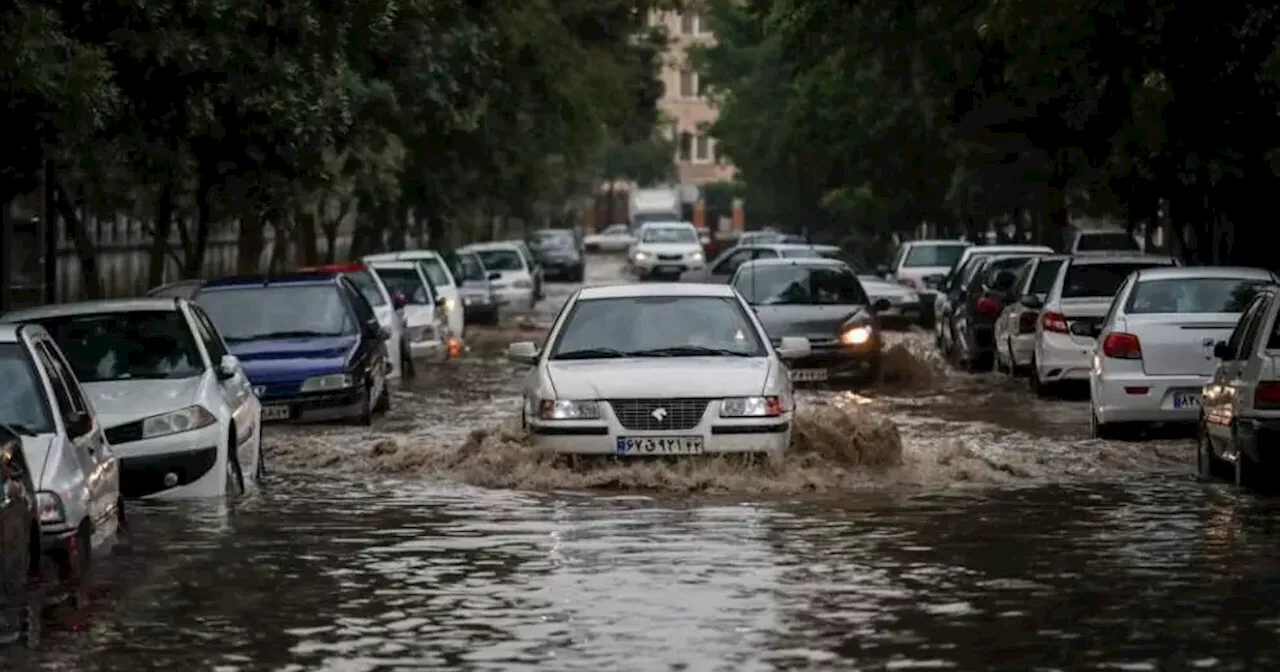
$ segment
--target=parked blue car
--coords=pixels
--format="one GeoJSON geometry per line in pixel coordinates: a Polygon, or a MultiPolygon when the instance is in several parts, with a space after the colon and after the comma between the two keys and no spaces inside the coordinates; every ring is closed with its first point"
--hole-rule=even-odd
{"type": "Polygon", "coordinates": [[[312,421],[353,419],[368,426],[374,414],[390,409],[390,392],[387,382],[389,363],[385,342],[388,335],[365,298],[350,280],[335,272],[296,272],[284,274],[231,277],[210,281],[199,288],[193,298],[220,331],[231,353],[239,359],[262,404],[262,421],[312,421]]]}

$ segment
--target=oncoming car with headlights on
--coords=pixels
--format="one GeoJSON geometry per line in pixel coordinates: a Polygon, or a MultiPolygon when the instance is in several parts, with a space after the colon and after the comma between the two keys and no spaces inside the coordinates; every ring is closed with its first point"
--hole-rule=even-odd
{"type": "Polygon", "coordinates": [[[809,344],[803,339],[785,338],[776,349],[749,307],[733,289],[724,285],[663,283],[588,287],[571,296],[552,327],[542,351],[532,342],[512,343],[507,358],[534,367],[523,382],[521,418],[538,449],[564,454],[630,457],[710,454],[765,454],[777,460],[789,446],[794,405],[793,387],[782,359],[806,355],[809,344]]]}
{"type": "Polygon", "coordinates": [[[639,278],[677,279],[687,271],[701,269],[706,265],[703,249],[696,229],[689,223],[675,222],[663,223],[651,222],[642,226],[637,234],[637,239],[627,255],[631,270],[639,278]]]}
{"type": "Polygon", "coordinates": [[[779,344],[784,337],[804,338],[809,345],[810,353],[792,361],[790,375],[794,382],[822,382],[829,381],[866,382],[879,378],[882,342],[876,311],[889,308],[889,302],[882,298],[872,303],[851,268],[839,260],[811,257],[754,260],[740,266],[730,283],[753,308],[772,341],[779,344]]]}
{"type": "Polygon", "coordinates": [[[263,472],[259,403],[240,364],[203,311],[186,299],[149,298],[50,305],[6,314],[3,321],[37,323],[49,332],[64,354],[94,408],[106,438],[121,460],[121,492],[127,497],[177,498],[234,495],[257,483],[263,472]]]}

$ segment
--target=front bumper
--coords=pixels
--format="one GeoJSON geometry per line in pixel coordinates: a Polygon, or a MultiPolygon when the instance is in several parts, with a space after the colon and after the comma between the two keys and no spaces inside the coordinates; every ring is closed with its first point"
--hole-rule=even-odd
{"type": "Polygon", "coordinates": [[[798,384],[836,380],[869,380],[878,376],[880,367],[881,351],[878,344],[873,340],[867,347],[844,346],[839,344],[814,344],[811,340],[811,351],[808,355],[789,361],[788,365],[794,382],[798,384]]]}
{"type": "Polygon", "coordinates": [[[311,422],[357,418],[363,414],[363,389],[360,384],[340,391],[329,391],[317,393],[305,393],[286,397],[262,398],[263,422],[311,422]],[[287,409],[287,417],[274,417],[275,409],[287,409]]]}
{"type": "MultiPolygon", "coordinates": [[[[700,423],[694,428],[685,430],[649,431],[625,429],[607,409],[602,419],[590,421],[545,421],[534,419],[529,421],[529,432],[534,446],[539,450],[560,454],[606,456],[624,456],[619,450],[619,438],[647,438],[698,437],[703,444],[701,455],[764,454],[781,457],[789,447],[793,412],[789,411],[780,416],[768,418],[722,418],[715,414],[716,403],[709,406],[700,423]]],[[[626,453],[625,457],[638,457],[638,454],[626,453]]]]}
{"type": "Polygon", "coordinates": [[[120,460],[120,493],[127,498],[147,497],[162,493],[180,496],[215,496],[221,494],[225,484],[225,479],[205,479],[219,463],[220,453],[227,442],[227,425],[217,424],[197,430],[143,439],[139,438],[140,425],[127,424],[107,430],[107,439],[120,460]],[[166,479],[173,480],[167,485],[166,479]]]}
{"type": "Polygon", "coordinates": [[[685,259],[679,260],[664,260],[649,258],[642,260],[632,260],[632,270],[638,277],[677,277],[683,273],[688,271],[701,269],[705,267],[705,262],[685,259]]]}
{"type": "Polygon", "coordinates": [[[529,305],[533,303],[535,296],[535,290],[532,286],[527,288],[506,287],[502,288],[495,288],[494,292],[502,305],[529,305]]]}
{"type": "Polygon", "coordinates": [[[545,279],[566,280],[575,278],[583,272],[584,268],[584,262],[569,263],[547,262],[543,264],[544,276],[545,279]]]}
{"type": "Polygon", "coordinates": [[[409,343],[409,354],[412,359],[431,359],[440,357],[447,350],[444,341],[437,339],[430,339],[432,340],[414,341],[409,343]]]}
{"type": "Polygon", "coordinates": [[[1083,381],[1089,379],[1094,344],[1082,344],[1075,341],[1071,336],[1055,332],[1042,332],[1034,350],[1038,378],[1044,382],[1073,381],[1083,381]]]}
{"type": "Polygon", "coordinates": [[[1091,397],[1099,421],[1103,423],[1126,422],[1151,422],[1194,423],[1199,420],[1202,411],[1199,404],[1180,407],[1175,407],[1175,396],[1189,395],[1198,400],[1204,385],[1209,381],[1205,376],[1150,376],[1140,373],[1103,373],[1091,377],[1091,397]]]}

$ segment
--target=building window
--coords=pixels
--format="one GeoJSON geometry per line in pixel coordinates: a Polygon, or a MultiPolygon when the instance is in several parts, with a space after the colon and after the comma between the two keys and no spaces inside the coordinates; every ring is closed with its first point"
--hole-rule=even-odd
{"type": "Polygon", "coordinates": [[[693,160],[694,138],[693,134],[686,131],[680,133],[679,140],[679,151],[678,160],[684,162],[689,162],[693,160]]]}
{"type": "Polygon", "coordinates": [[[713,160],[711,143],[712,144],[711,138],[705,133],[700,133],[696,136],[695,143],[694,160],[698,163],[708,163],[713,160]]]}
{"type": "Polygon", "coordinates": [[[690,70],[686,69],[681,71],[680,76],[680,96],[683,98],[693,98],[700,94],[700,84],[698,74],[690,70]]]}
{"type": "Polygon", "coordinates": [[[700,12],[689,12],[681,13],[681,34],[690,36],[702,34],[704,31],[703,26],[703,22],[700,12]]]}

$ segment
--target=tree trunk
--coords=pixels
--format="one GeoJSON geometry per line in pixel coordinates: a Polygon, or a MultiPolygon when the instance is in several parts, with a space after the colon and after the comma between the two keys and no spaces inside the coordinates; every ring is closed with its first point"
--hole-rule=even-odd
{"type": "Polygon", "coordinates": [[[54,182],[56,206],[69,232],[71,233],[79,262],[81,283],[85,298],[91,300],[103,298],[104,294],[98,264],[97,251],[89,235],[85,222],[76,211],[61,183],[54,182]]]}
{"type": "Polygon", "coordinates": [[[261,254],[266,241],[263,222],[260,213],[255,209],[250,209],[240,218],[237,245],[237,272],[241,274],[249,274],[261,272],[261,254]]]}
{"type": "Polygon", "coordinates": [[[294,239],[303,265],[312,266],[319,264],[319,251],[317,245],[317,230],[319,217],[315,209],[307,209],[296,214],[295,221],[294,239]]]}
{"type": "Polygon", "coordinates": [[[157,199],[155,216],[148,256],[148,283],[151,288],[164,283],[168,249],[173,226],[174,213],[173,190],[172,176],[167,176],[157,199]]]}
{"type": "Polygon", "coordinates": [[[201,170],[199,177],[195,196],[197,212],[194,236],[194,240],[184,240],[184,254],[183,273],[184,279],[198,278],[202,277],[205,256],[212,223],[212,213],[211,194],[213,187],[212,180],[214,176],[208,170],[201,170]]]}

